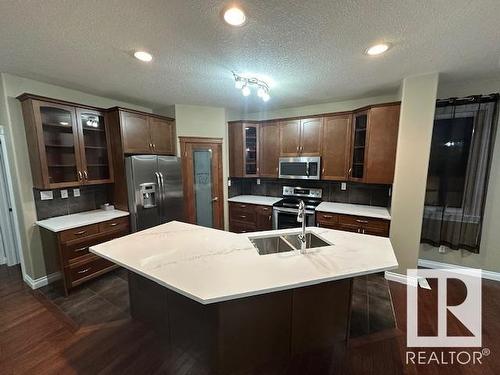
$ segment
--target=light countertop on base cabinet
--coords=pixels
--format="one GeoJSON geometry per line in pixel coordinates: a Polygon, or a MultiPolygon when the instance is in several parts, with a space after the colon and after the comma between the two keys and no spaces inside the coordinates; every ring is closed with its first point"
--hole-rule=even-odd
{"type": "Polygon", "coordinates": [[[118,210],[105,210],[99,209],[97,210],[87,211],[74,214],[60,216],[42,220],[36,221],[36,224],[43,228],[53,232],[59,232],[79,227],[111,220],[122,217],[129,216],[129,212],[118,210]]]}
{"type": "Polygon", "coordinates": [[[259,205],[271,206],[277,203],[283,199],[280,197],[263,196],[257,195],[240,195],[228,199],[228,202],[259,205]]]}
{"type": "Polygon", "coordinates": [[[389,211],[386,207],[372,206],[367,205],[351,204],[331,202],[323,202],[316,207],[316,211],[321,212],[333,213],[340,214],[366,217],[377,218],[387,220],[391,220],[391,216],[389,211]]]}

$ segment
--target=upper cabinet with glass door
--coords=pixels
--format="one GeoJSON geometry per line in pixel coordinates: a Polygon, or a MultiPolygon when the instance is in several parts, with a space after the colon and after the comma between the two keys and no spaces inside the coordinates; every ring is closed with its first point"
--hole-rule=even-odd
{"type": "Polygon", "coordinates": [[[53,189],[90,184],[107,183],[112,182],[112,172],[109,161],[109,141],[105,130],[104,117],[97,111],[78,108],[67,103],[49,100],[26,94],[24,94],[17,98],[22,102],[22,106],[34,187],[41,189],[53,189]]]}

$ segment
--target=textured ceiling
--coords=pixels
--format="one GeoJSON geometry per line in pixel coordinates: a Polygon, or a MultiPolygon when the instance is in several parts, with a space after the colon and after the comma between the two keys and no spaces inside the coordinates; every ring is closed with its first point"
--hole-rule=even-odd
{"type": "Polygon", "coordinates": [[[0,71],[7,72],[97,94],[135,102],[154,108],[174,104],[189,104],[219,106],[248,112],[317,103],[394,92],[404,76],[439,71],[443,81],[489,77],[500,74],[500,0],[376,0],[291,0],[287,1],[269,0],[240,1],[248,16],[248,23],[240,28],[232,28],[221,21],[221,10],[230,2],[211,0],[69,0],[18,1],[0,0],[0,71]],[[269,76],[275,81],[271,101],[266,104],[254,96],[243,98],[233,85],[231,70],[238,72],[252,72],[269,76]],[[378,41],[389,41],[395,46],[384,56],[370,57],[362,54],[366,47],[378,41]],[[153,63],[145,64],[131,58],[131,52],[142,47],[154,55],[153,63]]]}

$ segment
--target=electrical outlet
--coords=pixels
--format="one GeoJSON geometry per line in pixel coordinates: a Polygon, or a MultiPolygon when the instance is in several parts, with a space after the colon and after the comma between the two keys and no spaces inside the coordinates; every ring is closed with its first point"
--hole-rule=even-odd
{"type": "Polygon", "coordinates": [[[60,190],[60,192],[61,198],[66,199],[64,198],[68,198],[68,190],[66,189],[62,189],[64,190],[60,190]]]}
{"type": "Polygon", "coordinates": [[[53,191],[40,191],[40,199],[43,200],[52,200],[53,198],[53,191]]]}
{"type": "Polygon", "coordinates": [[[439,246],[438,252],[441,253],[446,253],[446,247],[444,245],[440,245],[442,246],[439,246]]]}
{"type": "Polygon", "coordinates": [[[75,197],[79,197],[80,195],[80,189],[78,188],[74,189],[73,190],[73,196],[75,197]]]}
{"type": "Polygon", "coordinates": [[[228,187],[231,187],[231,179],[228,179],[228,184],[227,182],[228,187]]]}
{"type": "Polygon", "coordinates": [[[257,178],[257,185],[260,185],[261,183],[261,182],[260,178],[257,178]]]}
{"type": "Polygon", "coordinates": [[[344,191],[347,189],[347,184],[344,182],[342,182],[341,185],[341,190],[344,191]]]}

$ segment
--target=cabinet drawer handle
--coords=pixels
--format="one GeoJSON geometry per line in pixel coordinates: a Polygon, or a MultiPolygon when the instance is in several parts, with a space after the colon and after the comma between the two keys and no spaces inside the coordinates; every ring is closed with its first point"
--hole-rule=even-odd
{"type": "Polygon", "coordinates": [[[83,270],[77,271],[78,274],[82,274],[86,273],[92,269],[90,266],[89,268],[87,268],[83,270]]]}
{"type": "Polygon", "coordinates": [[[115,226],[119,224],[115,222],[114,222],[112,223],[110,223],[109,226],[115,226]]]}
{"type": "Polygon", "coordinates": [[[246,205],[240,204],[240,208],[246,208],[246,205]]]}
{"type": "Polygon", "coordinates": [[[78,232],[73,233],[75,234],[73,235],[79,235],[77,236],[85,234],[87,232],[86,230],[82,230],[78,232]]]}
{"type": "Polygon", "coordinates": [[[240,218],[246,218],[246,215],[239,215],[240,218]]]}
{"type": "Polygon", "coordinates": [[[331,215],[323,215],[323,218],[328,219],[330,219],[334,217],[331,215]]]}
{"type": "Polygon", "coordinates": [[[356,222],[366,224],[369,222],[365,220],[356,219],[356,222]]]}
{"type": "Polygon", "coordinates": [[[83,247],[81,248],[75,249],[74,252],[80,252],[85,251],[89,248],[87,247],[83,247]]]}
{"type": "Polygon", "coordinates": [[[362,233],[365,234],[365,229],[364,230],[363,228],[362,233]]]}

